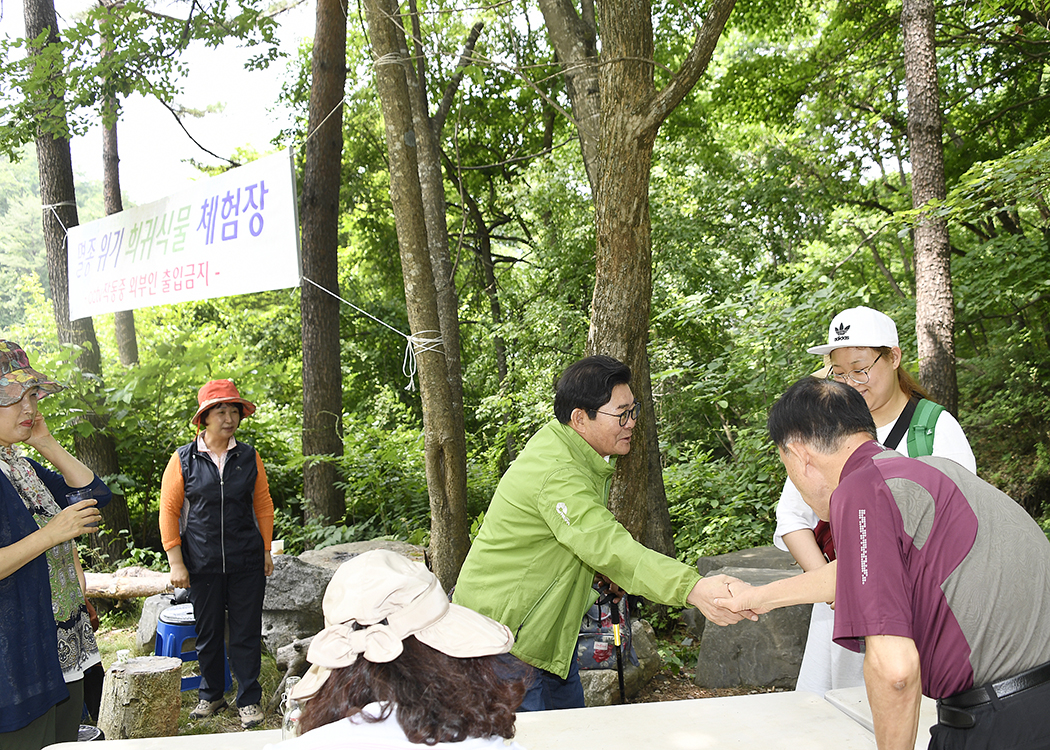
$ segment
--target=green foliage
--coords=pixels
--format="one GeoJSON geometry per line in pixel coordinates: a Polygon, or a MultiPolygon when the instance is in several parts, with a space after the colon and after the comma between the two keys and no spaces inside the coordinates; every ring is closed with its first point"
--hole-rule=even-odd
{"type": "Polygon", "coordinates": [[[31,142],[39,131],[64,140],[86,131],[89,126],[100,121],[110,124],[119,114],[119,98],[138,92],[173,107],[189,68],[180,53],[191,43],[212,47],[234,40],[260,50],[248,63],[248,68],[262,69],[278,57],[276,22],[258,0],[241,0],[234,2],[193,3],[187,18],[177,18],[156,12],[148,2],[129,0],[116,5],[100,5],[89,9],[66,29],[47,29],[34,39],[0,39],[0,76],[7,84],[0,91],[0,151],[15,161],[20,145],[31,142]],[[117,97],[116,110],[106,105],[109,97],[117,97]]]}
{"type": "Polygon", "coordinates": [[[748,547],[769,544],[775,524],[775,505],[786,477],[763,429],[740,429],[734,437],[735,456],[715,459],[710,452],[697,451],[695,446],[682,446],[673,452],[678,461],[665,469],[665,485],[679,559],[692,565],[699,556],[713,555],[748,547]]]}

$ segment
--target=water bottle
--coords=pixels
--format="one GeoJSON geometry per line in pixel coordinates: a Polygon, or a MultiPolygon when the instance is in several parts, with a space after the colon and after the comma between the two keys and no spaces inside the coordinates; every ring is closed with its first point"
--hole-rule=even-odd
{"type": "Polygon", "coordinates": [[[299,732],[299,728],[298,724],[302,709],[301,704],[295,699],[291,697],[292,691],[301,678],[297,676],[292,676],[287,678],[285,691],[283,694],[282,706],[283,710],[282,733],[282,740],[290,739],[298,736],[299,732]]]}

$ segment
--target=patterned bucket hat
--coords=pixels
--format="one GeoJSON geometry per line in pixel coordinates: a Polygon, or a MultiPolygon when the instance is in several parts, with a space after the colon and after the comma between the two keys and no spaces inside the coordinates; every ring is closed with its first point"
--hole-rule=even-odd
{"type": "Polygon", "coordinates": [[[57,393],[65,388],[30,367],[27,355],[18,344],[5,340],[0,340],[0,406],[7,406],[19,402],[30,388],[38,387],[43,395],[57,393]]]}

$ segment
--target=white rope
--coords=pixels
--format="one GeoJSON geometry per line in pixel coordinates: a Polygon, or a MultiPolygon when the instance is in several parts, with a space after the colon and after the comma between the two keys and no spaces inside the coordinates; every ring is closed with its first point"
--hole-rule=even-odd
{"type": "Polygon", "coordinates": [[[42,210],[46,211],[50,210],[55,219],[63,229],[63,245],[64,247],[68,239],[68,230],[59,215],[56,209],[65,206],[76,206],[75,201],[63,201],[58,203],[42,205],[42,210]]]}
{"type": "Polygon", "coordinates": [[[409,335],[395,328],[307,277],[302,276],[300,281],[311,284],[346,305],[370,319],[402,337],[406,340],[406,345],[402,371],[409,381],[404,390],[412,391],[416,389],[415,376],[417,369],[416,356],[421,353],[430,352],[443,353],[443,342],[440,331],[426,330],[409,335]]]}

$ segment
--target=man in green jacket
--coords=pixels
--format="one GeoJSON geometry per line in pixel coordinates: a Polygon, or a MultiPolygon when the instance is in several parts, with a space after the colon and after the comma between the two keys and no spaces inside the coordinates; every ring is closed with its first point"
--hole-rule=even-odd
{"type": "Polygon", "coordinates": [[[701,578],[695,569],[638,544],[606,507],[616,456],[628,454],[640,406],[630,390],[630,368],[609,356],[591,356],[569,366],[558,380],[554,408],[556,418],[538,431],[504,475],[491,502],[482,527],[462,567],[452,600],[509,626],[516,638],[512,653],[530,675],[530,687],[520,710],[584,707],[575,649],[582,618],[597,596],[592,587],[597,573],[624,590],[670,606],[695,606],[709,619],[719,625],[733,624],[751,613],[735,613],[713,604],[715,596],[725,596],[727,584],[737,580],[724,576],[701,578]]]}

